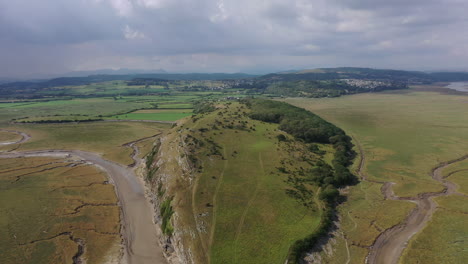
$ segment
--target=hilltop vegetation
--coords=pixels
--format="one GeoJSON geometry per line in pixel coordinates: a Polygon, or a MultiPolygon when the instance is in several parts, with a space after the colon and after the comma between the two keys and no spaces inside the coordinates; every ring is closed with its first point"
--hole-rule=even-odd
{"type": "Polygon", "coordinates": [[[167,222],[167,217],[163,217],[162,226],[170,226],[169,237],[174,241],[182,241],[182,245],[175,245],[185,254],[182,258],[191,259],[197,263],[271,263],[284,262],[287,258],[292,262],[298,261],[306,250],[310,250],[319,237],[327,233],[330,226],[334,206],[339,194],[337,188],[355,180],[346,168],[353,156],[350,140],[343,131],[309,112],[283,103],[260,100],[248,100],[240,103],[217,103],[196,105],[196,114],[189,118],[163,138],[152,156],[148,169],[153,190],[161,204],[154,207],[163,216],[173,211],[179,216],[167,222]],[[305,125],[300,129],[293,130],[291,125],[299,119],[305,118],[305,125]],[[189,229],[195,236],[182,231],[189,229]],[[328,159],[331,154],[334,158],[328,159]]]}

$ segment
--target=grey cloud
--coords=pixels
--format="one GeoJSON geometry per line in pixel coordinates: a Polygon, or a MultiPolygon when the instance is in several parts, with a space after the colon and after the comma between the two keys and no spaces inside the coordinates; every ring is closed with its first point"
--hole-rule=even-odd
{"type": "Polygon", "coordinates": [[[183,71],[200,64],[199,70],[224,70],[234,71],[271,69],[271,62],[275,62],[278,69],[341,65],[353,65],[381,67],[396,66],[401,62],[402,67],[425,68],[432,57],[436,67],[450,67],[462,65],[468,58],[468,40],[461,33],[468,25],[465,13],[468,8],[467,1],[451,0],[444,1],[434,0],[281,0],[260,1],[238,0],[74,0],[14,1],[0,0],[0,72],[0,76],[6,73],[20,75],[44,71],[43,65],[47,65],[51,72],[65,68],[85,70],[94,67],[159,68],[167,68],[174,71],[183,71]],[[24,54],[28,54],[35,61],[21,67],[8,68],[8,64],[21,65],[28,61],[24,54]],[[426,63],[419,65],[418,57],[426,63]],[[42,55],[32,56],[36,50],[42,55]]]}

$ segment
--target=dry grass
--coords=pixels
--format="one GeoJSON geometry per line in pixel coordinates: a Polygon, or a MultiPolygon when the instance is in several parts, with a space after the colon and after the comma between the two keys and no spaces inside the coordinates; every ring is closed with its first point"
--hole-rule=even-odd
{"type": "MultiPolygon", "coordinates": [[[[411,90],[403,93],[395,92],[356,95],[337,98],[309,99],[286,99],[289,103],[306,108],[344,129],[347,133],[353,135],[362,145],[366,158],[364,173],[373,181],[388,181],[396,183],[393,188],[397,196],[413,196],[423,192],[441,191],[443,186],[430,178],[429,172],[438,163],[463,156],[468,148],[468,114],[468,98],[464,96],[451,95],[432,92],[415,92],[411,90]]],[[[414,204],[402,201],[384,201],[380,189],[382,184],[361,182],[360,184],[350,189],[349,201],[340,208],[342,229],[347,236],[351,255],[350,263],[363,263],[368,249],[355,247],[369,246],[381,231],[403,220],[414,204]]],[[[455,229],[448,228],[450,220],[459,221],[459,216],[452,214],[443,215],[438,211],[431,225],[413,240],[420,245],[426,240],[421,238],[432,235],[426,230],[446,230],[445,237],[457,236],[455,229]]],[[[449,177],[460,186],[460,191],[466,191],[466,181],[460,173],[449,177]]],[[[431,245],[424,248],[434,250],[433,254],[442,253],[444,249],[431,245]]],[[[421,251],[413,251],[409,249],[409,254],[415,259],[425,253],[421,251]]],[[[347,252],[338,248],[334,255],[347,257],[347,252]]],[[[436,260],[426,263],[437,263],[436,260]]]]}
{"type": "Polygon", "coordinates": [[[460,264],[466,263],[468,257],[468,240],[467,242],[468,232],[467,218],[468,210],[468,198],[461,196],[447,196],[445,197],[439,197],[435,199],[439,206],[428,225],[412,240],[400,261],[407,264],[420,263],[460,264]]]}
{"type": "Polygon", "coordinates": [[[21,139],[21,136],[15,133],[3,131],[0,131],[0,143],[5,142],[13,142],[17,141],[21,139]]]}
{"type": "Polygon", "coordinates": [[[455,183],[458,187],[457,191],[466,195],[468,195],[468,161],[465,160],[465,161],[454,164],[444,169],[443,173],[444,177],[451,182],[455,183]]]}
{"type": "Polygon", "coordinates": [[[71,149],[89,151],[99,153],[106,159],[117,162],[121,164],[130,164],[134,161],[131,158],[132,149],[121,145],[135,140],[157,134],[171,126],[167,124],[132,122],[93,122],[91,123],[69,124],[41,124],[23,125],[9,128],[25,132],[32,136],[31,140],[19,146],[15,145],[9,146],[9,150],[15,148],[19,151],[29,150],[52,149],[71,149]]]}
{"type": "Polygon", "coordinates": [[[0,258],[3,263],[69,263],[77,251],[77,243],[71,239],[82,239],[85,245],[85,251],[83,257],[89,263],[99,263],[105,258],[109,251],[115,248],[120,241],[120,214],[113,186],[107,183],[107,176],[101,171],[91,166],[83,164],[76,160],[66,160],[55,158],[18,158],[16,159],[0,159],[0,235],[2,239],[0,243],[0,258]],[[69,164],[77,164],[73,168],[69,164]]]}

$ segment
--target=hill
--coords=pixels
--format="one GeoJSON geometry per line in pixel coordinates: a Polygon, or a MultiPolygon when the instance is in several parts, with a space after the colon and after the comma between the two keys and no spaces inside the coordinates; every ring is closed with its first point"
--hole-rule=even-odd
{"type": "Polygon", "coordinates": [[[386,90],[408,89],[408,85],[419,84],[428,84],[436,82],[468,81],[468,73],[464,72],[441,72],[429,73],[414,71],[410,71],[379,69],[346,67],[340,68],[324,68],[269,74],[256,78],[254,83],[252,83],[252,87],[261,87],[262,91],[267,94],[278,95],[293,97],[335,97],[348,94],[371,92],[376,92],[386,90]]]}
{"type": "MultiPolygon", "coordinates": [[[[151,79],[175,81],[220,80],[231,80],[243,78],[249,78],[254,77],[253,75],[238,73],[231,74],[221,73],[197,73],[179,74],[157,73],[151,74],[138,74],[116,75],[92,75],[85,77],[63,77],[39,81],[31,81],[13,82],[0,84],[0,97],[7,98],[41,98],[46,96],[42,93],[50,88],[72,86],[80,86],[113,81],[130,81],[136,79],[151,79]]],[[[116,92],[109,95],[118,95],[120,92],[116,92]]],[[[66,91],[63,95],[69,95],[66,91]]]]}
{"type": "Polygon", "coordinates": [[[293,264],[300,259],[305,251],[310,250],[319,237],[327,233],[331,225],[331,218],[338,193],[336,187],[353,182],[354,178],[346,168],[353,156],[350,140],[342,130],[307,111],[284,103],[255,100],[251,101],[195,106],[196,114],[180,123],[161,139],[147,159],[147,179],[155,196],[154,203],[160,224],[168,242],[165,247],[173,250],[183,261],[199,263],[283,263],[288,258],[293,264]],[[304,121],[302,127],[297,126],[299,119],[304,121]]]}
{"type": "Polygon", "coordinates": [[[401,89],[407,89],[408,85],[427,84],[438,82],[468,81],[468,72],[439,72],[429,73],[412,71],[343,67],[341,68],[323,68],[310,70],[292,71],[257,76],[240,73],[231,74],[219,73],[204,74],[200,73],[176,74],[161,73],[114,75],[92,75],[85,77],[64,77],[47,80],[24,82],[0,83],[0,98],[11,99],[45,99],[50,100],[58,97],[77,96],[81,97],[160,94],[170,92],[167,90],[188,91],[207,91],[232,89],[244,93],[257,95],[297,97],[337,97],[343,95],[401,89]]]}

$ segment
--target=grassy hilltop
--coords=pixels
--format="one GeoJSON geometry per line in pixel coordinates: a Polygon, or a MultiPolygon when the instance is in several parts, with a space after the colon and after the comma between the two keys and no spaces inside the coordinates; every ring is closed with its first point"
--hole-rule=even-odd
{"type": "Polygon", "coordinates": [[[148,179],[152,184],[154,192],[162,202],[157,208],[161,213],[163,230],[183,251],[181,255],[187,259],[192,258],[197,263],[283,263],[288,257],[294,260],[317,239],[313,236],[329,226],[329,211],[338,195],[336,186],[353,180],[351,175],[339,170],[341,156],[336,154],[349,155],[338,137],[346,138],[341,130],[310,113],[283,103],[267,101],[255,101],[251,103],[225,103],[195,108],[200,112],[172,129],[157,148],[154,155],[150,157],[148,179]],[[308,138],[300,139],[299,131],[284,132],[278,128],[289,130],[289,122],[293,122],[293,116],[308,113],[308,121],[316,125],[308,134],[308,138]],[[293,110],[290,115],[275,113],[274,106],[279,110],[293,110]],[[335,135],[334,148],[328,137],[335,135]],[[320,139],[319,134],[328,136],[320,139]],[[189,250],[193,256],[188,256],[189,250]]]}

